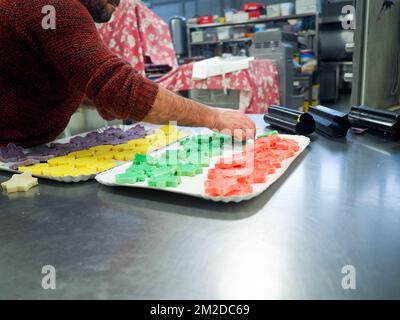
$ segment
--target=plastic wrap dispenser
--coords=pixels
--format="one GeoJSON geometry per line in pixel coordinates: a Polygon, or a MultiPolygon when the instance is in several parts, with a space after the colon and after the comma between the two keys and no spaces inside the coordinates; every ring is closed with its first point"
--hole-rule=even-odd
{"type": "Polygon", "coordinates": [[[281,129],[291,133],[302,135],[310,135],[315,131],[316,127],[315,121],[313,117],[308,113],[303,113],[286,107],[278,106],[272,106],[268,108],[268,113],[264,117],[264,121],[269,124],[279,129],[281,129]]]}
{"type": "Polygon", "coordinates": [[[318,133],[322,133],[330,137],[336,138],[345,137],[347,133],[351,126],[348,118],[348,114],[343,113],[332,109],[321,106],[311,107],[309,113],[313,116],[316,123],[316,130],[318,133]]]}
{"type": "Polygon", "coordinates": [[[358,107],[352,107],[351,111],[348,116],[350,122],[353,127],[357,127],[371,129],[378,132],[389,135],[395,139],[400,139],[400,113],[392,112],[384,110],[381,110],[364,106],[358,107]]]}

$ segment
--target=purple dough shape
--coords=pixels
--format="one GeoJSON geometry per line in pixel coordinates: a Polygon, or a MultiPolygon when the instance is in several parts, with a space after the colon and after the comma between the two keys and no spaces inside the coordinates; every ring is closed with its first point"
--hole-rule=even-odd
{"type": "Polygon", "coordinates": [[[55,149],[55,150],[68,148],[68,147],[72,145],[68,143],[51,143],[50,146],[50,148],[55,149]]]}
{"type": "Polygon", "coordinates": [[[116,145],[121,144],[121,140],[116,138],[107,138],[109,139],[104,139],[102,143],[104,145],[116,145]]]}
{"type": "Polygon", "coordinates": [[[118,139],[118,144],[124,144],[132,140],[134,140],[128,137],[126,137],[122,139],[118,139]]]}
{"type": "Polygon", "coordinates": [[[119,143],[119,139],[118,139],[114,137],[100,137],[102,138],[98,138],[97,141],[99,144],[100,145],[117,144],[119,143]]]}
{"type": "Polygon", "coordinates": [[[89,133],[85,136],[89,139],[95,139],[99,136],[102,135],[98,132],[92,132],[90,133],[89,133]]]}
{"type": "Polygon", "coordinates": [[[0,147],[0,161],[8,163],[13,162],[27,160],[26,156],[23,151],[24,150],[22,147],[18,147],[14,144],[10,143],[5,147],[0,147]]]}
{"type": "Polygon", "coordinates": [[[145,137],[146,136],[135,134],[131,134],[127,136],[126,135],[126,139],[128,139],[128,141],[132,140],[141,139],[145,137]]]}
{"type": "Polygon", "coordinates": [[[145,131],[145,127],[142,125],[137,125],[131,128],[132,129],[138,130],[145,131]]]}
{"type": "Polygon", "coordinates": [[[31,165],[40,163],[40,161],[28,158],[28,159],[23,161],[19,161],[15,163],[10,166],[10,169],[15,170],[22,166],[29,166],[31,165]]]}
{"type": "Polygon", "coordinates": [[[67,143],[65,144],[58,144],[53,146],[56,148],[54,148],[56,152],[60,152],[62,153],[66,152],[67,153],[71,152],[80,151],[84,149],[86,147],[71,143],[67,143]]]}
{"type": "Polygon", "coordinates": [[[79,145],[83,145],[89,141],[94,140],[93,138],[87,137],[83,137],[77,136],[79,137],[72,138],[70,141],[71,144],[79,145]]]}
{"type": "Polygon", "coordinates": [[[120,139],[124,139],[127,135],[127,133],[125,132],[121,132],[121,133],[113,135],[114,137],[120,139]]]}
{"type": "Polygon", "coordinates": [[[51,148],[46,145],[39,145],[41,146],[33,147],[31,150],[27,155],[28,157],[39,156],[48,156],[52,155],[55,150],[55,148],[51,148]]]}
{"type": "Polygon", "coordinates": [[[132,128],[130,129],[129,129],[125,132],[130,133],[132,133],[145,135],[146,134],[146,130],[138,128],[132,128]]]}
{"type": "Polygon", "coordinates": [[[54,155],[46,155],[48,156],[42,155],[28,155],[27,160],[29,160],[41,162],[46,162],[50,159],[54,158],[56,156],[54,155]]]}
{"type": "Polygon", "coordinates": [[[124,132],[122,129],[116,128],[109,128],[103,132],[103,136],[110,137],[119,137],[123,136],[124,132]]]}
{"type": "Polygon", "coordinates": [[[57,149],[52,152],[52,155],[55,157],[64,156],[71,152],[73,152],[73,151],[72,147],[71,149],[57,149]]]}
{"type": "Polygon", "coordinates": [[[93,140],[94,141],[88,141],[82,144],[81,147],[83,147],[83,149],[88,149],[90,148],[98,145],[97,141],[93,140]]]}

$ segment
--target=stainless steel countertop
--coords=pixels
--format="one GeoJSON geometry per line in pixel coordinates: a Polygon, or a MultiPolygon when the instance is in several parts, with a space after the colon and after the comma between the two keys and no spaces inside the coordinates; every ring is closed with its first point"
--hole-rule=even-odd
{"type": "MultiPolygon", "coordinates": [[[[284,177],[258,198],[241,204],[218,204],[189,197],[160,192],[106,187],[93,182],[68,185],[42,180],[39,187],[26,194],[0,195],[0,298],[42,298],[46,299],[71,298],[194,299],[345,298],[400,298],[400,143],[369,135],[359,136],[350,133],[347,139],[334,140],[314,135],[312,145],[292,166],[284,177]],[[352,265],[357,269],[357,289],[352,291],[343,290],[341,268],[346,265],[352,265]],[[44,265],[53,265],[57,272],[57,290],[43,290],[41,269],[44,265]]],[[[0,182],[7,180],[11,175],[0,172],[0,182]]],[[[261,128],[265,127],[260,117],[256,117],[261,128]]]]}

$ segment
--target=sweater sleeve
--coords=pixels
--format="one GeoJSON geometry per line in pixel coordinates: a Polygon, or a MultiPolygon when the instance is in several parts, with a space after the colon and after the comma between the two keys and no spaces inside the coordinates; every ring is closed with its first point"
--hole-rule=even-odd
{"type": "Polygon", "coordinates": [[[158,90],[158,86],[142,76],[128,64],[110,52],[99,36],[93,20],[86,8],[77,0],[28,0],[22,6],[23,13],[16,18],[16,29],[20,36],[27,40],[29,44],[40,56],[44,63],[49,63],[55,68],[67,79],[70,84],[93,100],[99,112],[107,118],[129,119],[142,120],[148,113],[154,103],[158,90]],[[44,29],[41,22],[46,15],[42,13],[42,8],[49,5],[54,6],[56,15],[56,24],[55,29],[44,29]]]}

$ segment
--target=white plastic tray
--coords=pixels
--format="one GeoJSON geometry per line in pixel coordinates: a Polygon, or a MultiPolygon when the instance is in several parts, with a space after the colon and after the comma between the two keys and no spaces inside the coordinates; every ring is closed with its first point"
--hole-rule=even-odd
{"type": "MultiPolygon", "coordinates": [[[[130,125],[121,125],[105,127],[96,130],[83,133],[66,138],[56,140],[51,143],[69,143],[71,139],[79,136],[82,137],[86,136],[88,133],[96,131],[100,133],[110,128],[118,128],[126,131],[135,126],[140,125],[144,126],[147,131],[151,130],[155,130],[162,126],[156,125],[141,122],[130,125]]],[[[48,176],[34,175],[35,177],[50,180],[66,183],[73,183],[84,182],[95,178],[96,174],[91,175],[70,176],[60,177],[52,177],[48,176]]],[[[10,169],[13,163],[5,163],[0,161],[0,171],[4,171],[14,173],[19,173],[19,171],[17,170],[10,169]]],[[[188,128],[177,127],[179,131],[184,132],[185,136],[188,136],[190,133],[188,128]]],[[[124,164],[127,162],[117,161],[117,166],[124,164]]],[[[165,149],[164,147],[159,150],[165,149]]]]}
{"type": "MultiPolygon", "coordinates": [[[[265,183],[252,185],[254,192],[245,196],[219,197],[213,197],[206,194],[204,190],[204,183],[207,179],[208,169],[213,168],[216,161],[221,158],[221,156],[212,158],[210,167],[205,169],[202,175],[199,175],[195,177],[182,177],[182,183],[176,188],[156,188],[147,186],[147,181],[135,184],[119,184],[115,182],[115,175],[123,173],[132,165],[128,163],[97,175],[95,180],[104,185],[113,187],[118,186],[134,188],[152,189],[187,195],[217,202],[237,202],[249,200],[258,196],[265,191],[276,181],[280,178],[293,162],[307,147],[310,143],[310,139],[304,136],[284,135],[279,136],[283,138],[288,138],[296,141],[299,143],[300,149],[295,155],[295,156],[282,162],[282,167],[276,171],[276,173],[272,175],[268,175],[268,181],[265,183]]],[[[223,156],[228,156],[232,154],[232,151],[228,152],[223,156]]],[[[173,149],[173,147],[171,146],[165,149],[173,149]]]]}

